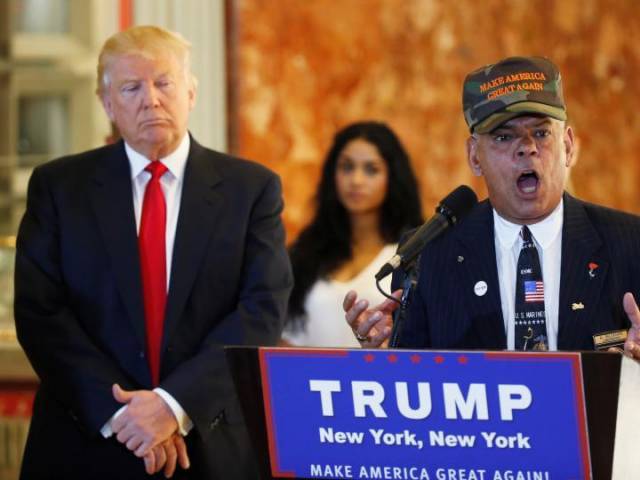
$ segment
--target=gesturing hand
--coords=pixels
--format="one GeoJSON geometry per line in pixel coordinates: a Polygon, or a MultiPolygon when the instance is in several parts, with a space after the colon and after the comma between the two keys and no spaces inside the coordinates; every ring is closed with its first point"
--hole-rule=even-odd
{"type": "MultiPolygon", "coordinates": [[[[368,301],[364,300],[357,300],[357,293],[354,291],[349,291],[345,297],[343,303],[343,308],[345,312],[345,318],[363,348],[371,348],[386,347],[392,330],[392,313],[399,306],[398,302],[387,299],[373,308],[368,309],[368,301]]],[[[398,290],[393,293],[394,298],[400,299],[403,290],[398,290]]]]}
{"type": "Polygon", "coordinates": [[[640,360],[640,311],[633,295],[629,292],[626,292],[623,298],[623,303],[624,309],[631,323],[631,327],[628,332],[626,341],[624,345],[624,350],[626,355],[637,360],[640,360]]]}

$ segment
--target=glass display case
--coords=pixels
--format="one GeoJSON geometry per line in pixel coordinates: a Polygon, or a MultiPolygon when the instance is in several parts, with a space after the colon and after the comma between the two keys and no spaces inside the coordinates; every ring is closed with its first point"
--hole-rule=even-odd
{"type": "Polygon", "coordinates": [[[0,0],[0,126],[0,239],[0,381],[9,378],[14,380],[24,374],[27,379],[35,378],[17,344],[13,318],[13,267],[15,255],[15,237],[25,206],[28,181],[33,168],[56,157],[96,147],[102,144],[109,127],[95,94],[95,64],[99,48],[103,40],[97,28],[107,3],[100,0],[0,0]],[[15,355],[19,357],[6,358],[2,355],[15,355]]]}
{"type": "Polygon", "coordinates": [[[13,327],[13,269],[15,236],[25,208],[28,181],[35,167],[54,158],[100,146],[109,131],[109,125],[95,94],[95,66],[100,46],[115,25],[108,21],[110,11],[116,11],[114,3],[101,0],[0,0],[0,126],[0,238],[0,355],[7,349],[18,348],[13,327]]]}
{"type": "Polygon", "coordinates": [[[24,209],[28,180],[34,167],[52,159],[69,153],[94,147],[95,143],[90,142],[93,138],[90,132],[94,125],[92,121],[92,106],[95,101],[93,91],[94,87],[93,78],[85,78],[59,68],[46,69],[42,67],[22,66],[14,69],[4,94],[8,97],[7,115],[12,119],[11,133],[0,146],[5,152],[0,159],[0,235],[15,235],[24,209]]]}
{"type": "Polygon", "coordinates": [[[93,22],[89,21],[92,7],[92,0],[3,0],[6,6],[11,34],[9,41],[9,51],[11,57],[24,59],[45,58],[56,58],[81,55],[87,52],[91,45],[91,38],[90,29],[93,22]]]}
{"type": "Polygon", "coordinates": [[[110,128],[95,94],[95,66],[99,48],[106,37],[117,25],[109,20],[115,18],[116,2],[101,0],[0,0],[0,244],[0,480],[17,480],[37,379],[17,341],[13,313],[14,289],[15,236],[24,211],[28,181],[33,168],[56,157],[97,147],[103,143],[110,128]]]}
{"type": "Polygon", "coordinates": [[[95,31],[99,9],[106,5],[98,0],[1,0],[0,5],[0,96],[0,123],[8,127],[0,130],[0,235],[15,235],[24,209],[28,180],[34,167],[48,160],[67,154],[96,147],[102,143],[108,127],[95,94],[95,62],[101,41],[95,31]]]}
{"type": "Polygon", "coordinates": [[[62,34],[70,32],[70,0],[22,0],[14,4],[15,11],[14,32],[44,34],[51,33],[62,34]]]}

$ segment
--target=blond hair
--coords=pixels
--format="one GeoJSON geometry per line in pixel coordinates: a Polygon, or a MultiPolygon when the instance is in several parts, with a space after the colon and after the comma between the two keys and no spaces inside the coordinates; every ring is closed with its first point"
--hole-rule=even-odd
{"type": "Polygon", "coordinates": [[[168,52],[173,54],[182,63],[185,74],[195,89],[196,79],[190,70],[190,60],[191,44],[179,34],[156,26],[134,26],[124,31],[116,33],[106,40],[99,55],[97,70],[97,86],[96,93],[101,96],[109,85],[109,69],[115,60],[119,57],[127,55],[137,55],[152,59],[164,55],[168,52]]]}

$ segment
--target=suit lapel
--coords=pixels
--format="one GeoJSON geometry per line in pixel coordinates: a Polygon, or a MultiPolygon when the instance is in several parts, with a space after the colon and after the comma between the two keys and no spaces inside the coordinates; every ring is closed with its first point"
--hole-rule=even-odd
{"type": "Polygon", "coordinates": [[[585,325],[589,325],[591,317],[595,313],[610,263],[597,252],[602,244],[601,239],[588,217],[582,203],[565,193],[564,198],[564,221],[563,226],[559,317],[558,349],[571,349],[576,348],[584,342],[579,342],[579,337],[583,336],[585,325]],[[590,276],[590,265],[595,268],[590,276]]]}
{"type": "Polygon", "coordinates": [[[466,314],[471,315],[471,319],[473,330],[475,336],[474,343],[485,348],[506,348],[506,337],[502,312],[496,259],[492,208],[488,201],[484,201],[473,210],[456,231],[456,235],[461,248],[458,255],[459,286],[463,296],[467,301],[464,308],[468,309],[466,314]],[[483,281],[486,285],[486,293],[481,294],[483,281]]]}
{"type": "Polygon", "coordinates": [[[216,172],[209,153],[191,137],[191,147],[186,167],[172,261],[170,285],[166,311],[163,340],[163,352],[172,333],[176,327],[202,262],[218,214],[222,204],[220,196],[215,190],[215,185],[221,181],[220,175],[216,172]]]}
{"type": "Polygon", "coordinates": [[[123,142],[119,142],[112,147],[112,153],[105,158],[95,172],[90,190],[90,198],[104,243],[113,269],[117,287],[134,330],[141,345],[145,345],[145,334],[140,267],[137,240],[130,169],[123,142]]]}

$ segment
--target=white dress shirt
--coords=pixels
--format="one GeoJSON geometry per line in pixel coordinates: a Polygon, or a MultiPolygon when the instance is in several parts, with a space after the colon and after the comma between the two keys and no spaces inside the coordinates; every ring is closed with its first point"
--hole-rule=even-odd
{"type": "MultiPolygon", "coordinates": [[[[175,151],[160,160],[168,169],[160,180],[166,204],[166,264],[167,291],[169,290],[171,271],[171,265],[181,198],[185,169],[190,147],[190,136],[186,133],[183,139],[175,151]]],[[[125,149],[130,165],[132,181],[134,212],[136,223],[136,230],[139,231],[143,200],[146,186],[152,175],[144,169],[151,161],[125,143],[125,149]]],[[[186,435],[193,427],[193,423],[179,403],[167,392],[160,388],[154,388],[154,392],[161,396],[173,412],[179,425],[179,430],[182,435],[186,435]]],[[[101,429],[102,434],[106,439],[112,435],[111,422],[125,410],[126,406],[122,406],[101,429]]]]}
{"type": "MultiPolygon", "coordinates": [[[[284,328],[283,339],[296,346],[360,348],[360,344],[356,339],[353,331],[344,319],[344,312],[342,308],[342,302],[346,294],[351,290],[358,292],[358,298],[367,300],[372,307],[380,303],[386,298],[377,290],[374,275],[386,261],[394,255],[397,249],[397,244],[390,244],[383,247],[373,260],[353,278],[347,281],[340,281],[333,279],[320,278],[312,285],[307,294],[304,304],[306,315],[306,322],[303,328],[289,324],[284,328]]],[[[379,282],[384,291],[389,292],[391,287],[391,275],[379,282]]]]}
{"type": "MultiPolygon", "coordinates": [[[[558,320],[561,264],[562,231],[563,219],[563,200],[559,204],[549,216],[540,222],[528,226],[539,254],[544,285],[545,311],[547,332],[550,350],[557,350],[558,320]]],[[[515,288],[517,264],[522,242],[520,234],[522,226],[509,222],[493,210],[494,224],[494,236],[502,312],[505,325],[508,349],[513,351],[515,343],[514,337],[515,321],[515,288]]]]}

